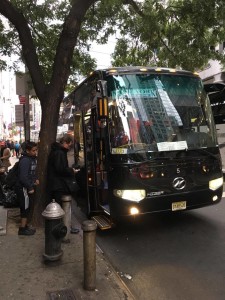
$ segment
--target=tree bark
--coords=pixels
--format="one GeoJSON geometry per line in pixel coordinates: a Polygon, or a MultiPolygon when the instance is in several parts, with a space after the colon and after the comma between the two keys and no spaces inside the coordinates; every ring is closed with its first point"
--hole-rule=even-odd
{"type": "Polygon", "coordinates": [[[48,156],[50,152],[51,148],[51,144],[55,141],[57,132],[58,116],[59,115],[60,101],[59,100],[54,102],[54,99],[46,99],[46,102],[52,103],[52,106],[48,105],[43,105],[42,110],[42,125],[40,133],[40,141],[38,147],[38,161],[37,170],[38,176],[40,183],[37,187],[35,201],[34,205],[33,224],[38,227],[43,225],[43,219],[41,213],[43,212],[50,200],[47,193],[46,189],[47,179],[47,168],[48,156]]]}

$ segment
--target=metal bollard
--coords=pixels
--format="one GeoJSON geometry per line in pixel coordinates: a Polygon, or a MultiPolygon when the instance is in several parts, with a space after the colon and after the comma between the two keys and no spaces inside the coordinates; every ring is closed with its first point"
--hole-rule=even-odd
{"type": "Polygon", "coordinates": [[[94,290],[96,286],[96,231],[97,225],[95,221],[89,220],[83,222],[82,227],[84,233],[83,236],[83,244],[84,264],[84,289],[87,290],[94,290]]]}
{"type": "Polygon", "coordinates": [[[71,225],[71,207],[72,199],[73,199],[71,195],[66,195],[62,196],[62,209],[64,210],[65,214],[63,218],[63,222],[64,224],[67,228],[67,233],[63,240],[63,242],[68,243],[70,242],[69,236],[71,225]]]}

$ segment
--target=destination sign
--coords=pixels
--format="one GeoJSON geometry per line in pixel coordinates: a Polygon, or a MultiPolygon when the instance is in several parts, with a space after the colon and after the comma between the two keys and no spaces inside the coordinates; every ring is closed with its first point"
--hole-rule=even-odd
{"type": "Polygon", "coordinates": [[[114,98],[122,96],[140,96],[145,97],[156,98],[157,96],[156,90],[154,89],[147,88],[139,89],[127,89],[125,88],[123,89],[112,91],[112,97],[114,98]]]}

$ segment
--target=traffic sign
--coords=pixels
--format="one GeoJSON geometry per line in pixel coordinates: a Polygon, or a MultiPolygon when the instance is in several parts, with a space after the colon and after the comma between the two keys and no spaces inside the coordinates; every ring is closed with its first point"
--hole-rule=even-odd
{"type": "Polygon", "coordinates": [[[24,123],[24,105],[15,105],[15,121],[17,125],[19,123],[20,125],[23,121],[24,123]]]}
{"type": "Polygon", "coordinates": [[[20,104],[25,104],[26,102],[26,96],[20,95],[19,96],[19,100],[20,104]]]}

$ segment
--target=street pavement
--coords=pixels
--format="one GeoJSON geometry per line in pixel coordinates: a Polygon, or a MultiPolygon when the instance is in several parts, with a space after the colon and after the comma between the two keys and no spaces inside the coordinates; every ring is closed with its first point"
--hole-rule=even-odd
{"type": "MultiPolygon", "coordinates": [[[[44,228],[38,228],[36,234],[32,236],[18,236],[18,230],[20,218],[18,208],[6,209],[0,206],[0,264],[1,268],[0,289],[0,299],[23,300],[59,300],[75,300],[85,299],[104,300],[118,300],[122,299],[131,300],[134,298],[117,273],[96,244],[96,288],[92,291],[85,290],[83,286],[84,278],[83,253],[83,234],[80,223],[75,219],[72,219],[72,227],[76,227],[80,228],[79,234],[69,234],[70,243],[62,243],[63,256],[60,260],[53,262],[45,262],[43,256],[45,249],[45,237],[44,228]]],[[[15,163],[16,159],[11,157],[12,165],[15,163]]],[[[76,206],[75,201],[71,204],[76,206]]]]}

